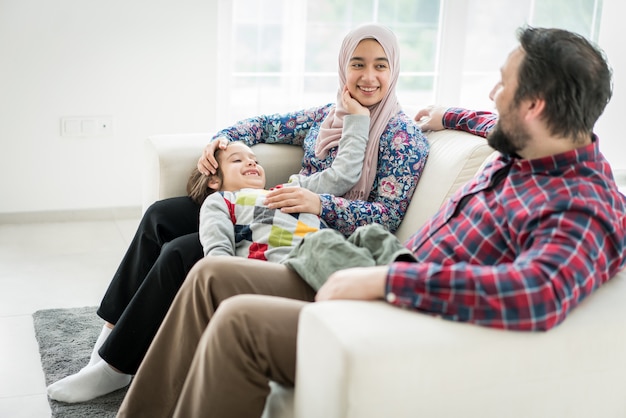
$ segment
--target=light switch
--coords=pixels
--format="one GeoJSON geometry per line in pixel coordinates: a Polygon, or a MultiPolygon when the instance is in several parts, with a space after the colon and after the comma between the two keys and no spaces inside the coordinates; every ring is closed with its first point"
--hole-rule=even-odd
{"type": "Polygon", "coordinates": [[[96,132],[96,120],[92,119],[85,119],[81,120],[81,133],[86,136],[93,136],[96,132]]]}
{"type": "Polygon", "coordinates": [[[61,136],[66,137],[94,137],[113,136],[113,118],[110,116],[77,116],[73,117],[61,117],[61,136]]]}
{"type": "Polygon", "coordinates": [[[67,136],[73,136],[80,135],[81,131],[81,123],[80,119],[67,118],[62,120],[62,135],[67,136]]]}

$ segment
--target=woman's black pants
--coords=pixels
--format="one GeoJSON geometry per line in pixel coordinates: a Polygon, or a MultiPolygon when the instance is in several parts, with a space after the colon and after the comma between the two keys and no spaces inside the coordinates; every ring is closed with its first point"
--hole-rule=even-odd
{"type": "Polygon", "coordinates": [[[127,374],[135,374],[174,298],[191,268],[203,255],[198,233],[200,206],[187,197],[178,197],[155,202],[145,213],[141,220],[136,233],[109,286],[97,312],[102,319],[116,325],[99,352],[100,356],[113,367],[127,374]]]}

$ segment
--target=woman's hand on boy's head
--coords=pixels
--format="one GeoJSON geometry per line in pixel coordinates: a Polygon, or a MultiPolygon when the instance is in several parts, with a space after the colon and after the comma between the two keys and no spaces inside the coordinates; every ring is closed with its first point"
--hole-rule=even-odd
{"type": "Polygon", "coordinates": [[[197,166],[198,170],[203,174],[208,176],[215,174],[218,166],[218,163],[215,157],[215,153],[218,148],[224,150],[227,148],[229,141],[226,137],[220,137],[210,142],[205,147],[201,156],[198,161],[197,166]]]}
{"type": "Polygon", "coordinates": [[[311,213],[317,215],[321,214],[321,200],[319,195],[307,189],[300,187],[284,187],[272,189],[266,196],[264,203],[269,209],[279,209],[283,212],[288,213],[311,213]]]}
{"type": "Polygon", "coordinates": [[[342,103],[348,114],[359,114],[363,115],[370,116],[370,112],[368,108],[364,106],[352,97],[346,86],[345,85],[342,94],[342,103]]]}

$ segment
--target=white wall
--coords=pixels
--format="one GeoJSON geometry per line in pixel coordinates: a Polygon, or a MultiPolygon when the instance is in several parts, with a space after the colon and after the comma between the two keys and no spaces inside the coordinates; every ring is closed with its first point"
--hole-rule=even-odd
{"type": "Polygon", "coordinates": [[[626,57],[623,44],[624,24],[622,9],[624,3],[613,0],[604,0],[603,5],[601,28],[599,36],[599,44],[605,52],[613,71],[613,81],[614,85],[613,96],[604,113],[596,125],[596,131],[600,138],[600,149],[612,165],[613,169],[618,171],[619,180],[626,183],[626,144],[623,120],[625,116],[626,104],[626,57]]]}
{"type": "Polygon", "coordinates": [[[140,206],[141,153],[144,138],[155,133],[197,132],[214,130],[215,56],[217,33],[213,18],[217,13],[217,2],[204,0],[106,0],[0,0],[0,213],[28,212],[140,206]],[[112,115],[114,135],[107,137],[68,138],[60,136],[60,118],[70,116],[95,116],[112,115]]]}

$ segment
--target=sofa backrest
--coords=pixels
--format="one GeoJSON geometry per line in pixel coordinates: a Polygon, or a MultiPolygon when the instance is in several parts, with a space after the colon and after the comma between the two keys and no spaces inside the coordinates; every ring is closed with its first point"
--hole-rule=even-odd
{"type": "MultiPolygon", "coordinates": [[[[485,139],[460,131],[445,130],[429,133],[430,153],[423,172],[404,219],[396,233],[399,239],[403,242],[434,214],[447,198],[462,185],[473,177],[494,152],[487,144],[485,139]]],[[[154,201],[170,197],[185,195],[187,180],[205,145],[212,139],[210,134],[154,135],[146,140],[144,152],[143,207],[144,211],[154,201]]],[[[266,171],[267,187],[286,182],[291,174],[296,173],[300,170],[303,153],[301,147],[281,144],[261,144],[254,146],[255,153],[266,171]]]]}
{"type": "Polygon", "coordinates": [[[252,147],[257,157],[259,162],[265,170],[266,174],[266,181],[267,189],[278,184],[286,183],[291,175],[299,172],[302,167],[303,150],[300,146],[296,146],[283,144],[258,144],[252,147]]]}
{"type": "Polygon", "coordinates": [[[430,144],[430,151],[427,162],[404,219],[396,233],[400,241],[404,242],[427,221],[450,196],[477,173],[489,159],[494,157],[497,153],[488,145],[485,139],[465,132],[450,130],[443,130],[426,134],[430,144]]]}
{"type": "MultiPolygon", "coordinates": [[[[143,162],[142,197],[142,207],[143,213],[155,201],[167,198],[186,195],[186,187],[187,181],[201,154],[206,144],[211,140],[213,135],[209,133],[193,133],[191,134],[178,134],[156,135],[147,138],[144,143],[143,162]]],[[[253,147],[260,163],[265,168],[268,187],[288,181],[289,175],[300,171],[303,152],[300,147],[281,144],[260,144],[253,147]]]]}

